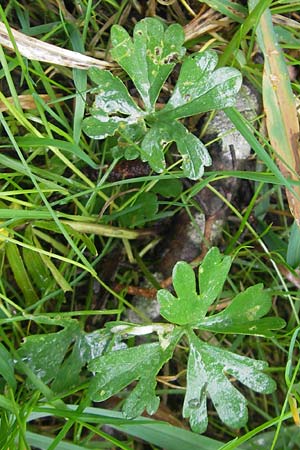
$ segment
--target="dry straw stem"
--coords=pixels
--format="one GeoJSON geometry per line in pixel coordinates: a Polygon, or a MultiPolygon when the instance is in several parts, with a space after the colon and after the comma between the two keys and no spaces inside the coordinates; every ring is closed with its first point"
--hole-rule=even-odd
{"type": "Polygon", "coordinates": [[[0,43],[2,46],[14,51],[16,46],[20,54],[31,60],[36,60],[62,66],[81,69],[87,69],[92,66],[98,67],[101,69],[109,69],[115,66],[113,63],[96,59],[74,51],[63,49],[54,45],[38,40],[38,39],[27,36],[20,32],[11,28],[8,30],[4,24],[5,23],[0,22],[0,43]]]}
{"type": "MultiPolygon", "coordinates": [[[[86,70],[91,66],[95,66],[101,69],[112,69],[118,67],[115,63],[87,56],[83,54],[69,50],[67,50],[26,35],[12,28],[7,28],[3,22],[0,22],[0,45],[15,52],[15,45],[20,54],[28,59],[40,61],[72,68],[76,68],[86,70]]],[[[204,13],[198,14],[189,24],[184,27],[186,41],[210,32],[215,32],[229,25],[230,20],[210,8],[204,13]]]]}
{"type": "Polygon", "coordinates": [[[189,41],[205,34],[215,33],[226,27],[230,25],[231,21],[228,17],[224,17],[219,13],[211,8],[204,12],[200,11],[188,24],[184,26],[185,37],[185,41],[189,41]]]}
{"type": "MultiPolygon", "coordinates": [[[[22,108],[27,110],[36,108],[36,104],[31,94],[24,94],[24,95],[20,95],[19,94],[18,99],[22,108]]],[[[50,96],[46,94],[40,94],[39,97],[45,102],[50,102],[51,100],[50,96]]],[[[0,101],[0,112],[2,112],[7,111],[7,107],[4,103],[0,101]]],[[[7,97],[6,100],[12,105],[14,105],[14,98],[12,97],[7,97]]]]}
{"type": "MultiPolygon", "coordinates": [[[[257,31],[258,42],[264,54],[265,59],[263,77],[263,98],[267,129],[271,144],[276,154],[278,166],[284,177],[296,181],[300,182],[299,132],[299,124],[297,115],[296,100],[292,90],[288,72],[283,53],[277,41],[272,22],[272,17],[270,11],[266,10],[262,16],[257,31]]],[[[300,225],[300,185],[294,185],[293,191],[287,190],[286,192],[290,209],[299,227],[300,225]]],[[[258,1],[251,1],[253,8],[258,1]]]]}

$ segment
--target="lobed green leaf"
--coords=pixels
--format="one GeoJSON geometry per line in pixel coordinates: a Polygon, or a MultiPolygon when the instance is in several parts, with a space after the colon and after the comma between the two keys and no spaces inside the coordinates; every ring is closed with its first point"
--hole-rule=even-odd
{"type": "Polygon", "coordinates": [[[165,169],[164,148],[171,142],[175,141],[182,156],[183,162],[182,166],[184,175],[191,179],[199,179],[203,174],[204,170],[204,166],[209,166],[211,163],[211,159],[206,148],[200,140],[186,129],[180,122],[173,121],[167,122],[161,121],[153,124],[143,140],[141,146],[141,156],[143,160],[148,161],[153,170],[159,173],[165,169]]]}
{"type": "Polygon", "coordinates": [[[93,113],[96,113],[98,109],[102,112],[113,114],[119,113],[133,116],[140,115],[142,111],[133,100],[123,82],[118,77],[114,76],[111,72],[98,69],[99,68],[91,67],[88,72],[91,79],[97,86],[93,91],[97,93],[95,100],[93,113]]]}
{"type": "Polygon", "coordinates": [[[225,67],[214,70],[218,62],[217,55],[214,51],[208,50],[207,51],[190,56],[186,58],[182,65],[181,71],[173,93],[167,104],[157,115],[164,117],[164,120],[172,120],[195,115],[212,110],[226,108],[234,105],[236,101],[236,96],[241,87],[242,81],[242,77],[239,71],[235,68],[225,67]]]}
{"type": "Polygon", "coordinates": [[[216,68],[218,60],[216,52],[209,50],[187,57],[184,61],[173,93],[163,109],[155,110],[156,101],[164,83],[177,62],[182,58],[185,52],[183,28],[178,24],[173,24],[165,29],[162,23],[154,18],[146,18],[136,24],[132,39],[124,28],[118,25],[112,26],[111,35],[113,47],[111,52],[113,57],[128,74],[142,98],[144,103],[144,110],[140,109],[131,97],[122,81],[107,71],[91,68],[89,72],[91,79],[97,84],[95,105],[91,112],[92,116],[83,120],[83,129],[91,138],[102,139],[119,133],[117,153],[127,159],[134,159],[140,155],[143,161],[147,161],[155,172],[161,173],[166,167],[164,149],[172,142],[176,142],[182,161],[183,176],[195,180],[202,178],[204,167],[211,165],[211,159],[203,143],[180,123],[178,119],[217,109],[227,108],[235,104],[237,91],[241,88],[242,76],[235,68],[216,68]]]}
{"type": "Polygon", "coordinates": [[[55,379],[51,387],[55,393],[66,392],[71,388],[78,385],[80,382],[80,371],[85,364],[97,356],[101,355],[105,350],[108,344],[111,339],[111,335],[104,329],[100,330],[97,330],[91,333],[81,332],[77,337],[71,353],[63,362],[59,368],[55,379]]]}
{"type": "Polygon", "coordinates": [[[83,129],[86,134],[90,137],[97,139],[103,139],[109,136],[113,136],[117,131],[121,123],[126,121],[120,117],[116,116],[110,117],[104,112],[100,112],[98,109],[95,113],[94,117],[87,117],[83,122],[83,129]]]}
{"type": "Polygon", "coordinates": [[[4,378],[7,384],[8,384],[14,391],[17,385],[14,370],[13,358],[12,357],[8,351],[1,342],[0,345],[0,376],[4,378]]]}
{"type": "Polygon", "coordinates": [[[276,387],[275,382],[267,375],[262,372],[267,366],[267,363],[240,356],[220,348],[211,346],[199,340],[194,333],[189,333],[190,349],[187,371],[187,386],[183,409],[183,416],[189,418],[193,431],[201,433],[206,430],[208,421],[207,414],[207,395],[211,398],[221,420],[228,426],[234,428],[239,428],[245,425],[248,417],[247,410],[247,403],[244,397],[232,384],[227,377],[227,374],[233,376],[248,387],[258,392],[269,393],[273,392],[276,387]]]}
{"type": "Polygon", "coordinates": [[[181,325],[188,324],[202,324],[208,308],[214,301],[221,292],[231,265],[231,258],[228,256],[222,256],[217,248],[212,248],[205,257],[199,269],[199,283],[200,293],[197,295],[195,275],[193,269],[185,262],[178,262],[173,269],[173,282],[174,288],[179,298],[174,297],[170,292],[164,289],[158,291],[157,297],[161,307],[161,315],[166,319],[173,323],[181,325]]]}
{"type": "Polygon", "coordinates": [[[21,347],[18,351],[19,356],[41,380],[45,383],[53,382],[51,386],[54,392],[62,392],[67,391],[79,383],[79,375],[82,368],[85,364],[93,358],[102,354],[111,338],[110,333],[106,330],[102,330],[91,333],[86,333],[81,330],[79,323],[75,320],[66,319],[60,320],[54,320],[46,316],[34,317],[34,321],[45,324],[62,326],[65,328],[58,332],[39,335],[28,336],[21,347]],[[72,343],[74,343],[71,353],[66,357],[68,351],[72,343]]]}
{"type": "Polygon", "coordinates": [[[51,333],[40,335],[33,335],[26,338],[22,346],[18,351],[18,353],[23,362],[27,364],[36,375],[46,383],[52,381],[56,376],[59,370],[60,366],[71,343],[79,332],[79,325],[74,321],[70,321],[68,326],[67,326],[62,330],[55,333],[51,333]]]}
{"type": "Polygon", "coordinates": [[[114,351],[94,359],[88,364],[88,369],[96,374],[92,379],[89,386],[89,395],[93,401],[102,401],[107,399],[120,391],[134,381],[138,380],[137,384],[125,401],[123,408],[123,412],[127,418],[133,418],[140,414],[146,409],[149,414],[153,414],[157,409],[159,405],[159,399],[156,395],[155,391],[156,383],[156,375],[164,364],[171,358],[176,344],[182,334],[180,330],[174,330],[168,337],[168,342],[166,347],[158,343],[143,344],[139,346],[114,351]]]}
{"type": "Polygon", "coordinates": [[[137,23],[134,29],[133,41],[124,28],[118,25],[113,26],[111,32],[111,37],[113,48],[111,51],[112,56],[127,73],[135,85],[144,102],[145,108],[148,112],[154,110],[154,106],[160,91],[164,83],[171,72],[177,61],[181,59],[185,52],[183,45],[185,39],[183,29],[179,24],[174,24],[165,29],[163,25],[159,20],[152,18],[146,18],[137,23]]]}
{"type": "Polygon", "coordinates": [[[285,320],[275,317],[260,318],[268,313],[271,307],[271,295],[268,291],[264,290],[262,284],[258,284],[250,287],[235,297],[227,308],[219,314],[215,314],[202,321],[197,322],[197,327],[215,332],[225,333],[244,334],[268,336],[274,335],[270,330],[281,329],[285,324],[285,320]]]}
{"type": "Polygon", "coordinates": [[[89,394],[94,401],[102,401],[107,399],[121,390],[135,380],[141,378],[144,373],[152,372],[151,366],[157,366],[160,360],[160,346],[157,342],[150,344],[145,344],[135,347],[117,350],[94,359],[88,365],[89,370],[97,373],[92,380],[89,387],[89,394]]]}
{"type": "Polygon", "coordinates": [[[208,252],[199,267],[199,288],[202,300],[207,306],[211,305],[214,301],[221,293],[229,271],[231,266],[231,260],[230,256],[226,256],[222,255],[217,247],[212,247],[208,252]]]}
{"type": "Polygon", "coordinates": [[[199,320],[205,316],[207,309],[205,305],[200,301],[200,297],[196,291],[196,285],[194,272],[190,265],[185,262],[178,262],[173,269],[173,284],[178,297],[173,296],[168,290],[164,289],[159,290],[157,294],[157,298],[160,304],[160,313],[166,320],[179,325],[184,325],[193,323],[197,320],[199,320]]]}

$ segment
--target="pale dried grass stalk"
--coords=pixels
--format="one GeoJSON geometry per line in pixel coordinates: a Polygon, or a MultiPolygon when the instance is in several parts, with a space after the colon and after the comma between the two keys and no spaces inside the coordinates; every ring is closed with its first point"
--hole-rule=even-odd
{"type": "MultiPolygon", "coordinates": [[[[11,28],[11,32],[13,36],[16,45],[21,55],[31,60],[35,60],[68,67],[87,70],[90,66],[95,66],[101,69],[110,69],[116,66],[114,63],[96,59],[74,51],[63,49],[54,45],[44,42],[32,37],[27,36],[20,32],[11,28]]],[[[5,47],[13,51],[15,50],[14,45],[11,41],[9,34],[4,24],[0,21],[0,44],[5,47]]]]}
{"type": "Polygon", "coordinates": [[[202,11],[184,27],[185,36],[185,40],[188,41],[196,38],[202,35],[207,34],[218,31],[229,26],[230,24],[230,19],[223,16],[219,13],[210,8],[204,14],[202,11]]]}
{"type": "MultiPolygon", "coordinates": [[[[21,108],[26,110],[35,109],[36,105],[32,95],[28,94],[23,94],[25,95],[19,95],[18,98],[21,108]]],[[[51,99],[49,95],[45,94],[40,94],[39,96],[44,102],[48,102],[52,100],[51,99]]],[[[0,112],[2,112],[7,111],[7,107],[4,103],[0,101],[0,112]]],[[[12,105],[14,105],[14,101],[13,97],[9,97],[5,99],[12,105]]]]}

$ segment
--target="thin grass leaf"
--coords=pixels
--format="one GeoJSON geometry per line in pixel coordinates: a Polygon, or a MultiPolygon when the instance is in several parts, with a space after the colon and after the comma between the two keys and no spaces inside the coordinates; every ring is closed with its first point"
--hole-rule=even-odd
{"type": "Polygon", "coordinates": [[[7,123],[2,113],[0,111],[0,120],[6,132],[18,155],[25,169],[26,175],[30,178],[46,208],[47,208],[52,218],[75,253],[83,263],[86,269],[87,270],[96,277],[96,272],[87,259],[76,245],[65,229],[61,222],[59,220],[55,212],[52,208],[47,199],[45,195],[42,191],[36,179],[34,174],[31,170],[20,149],[10,128],[7,123]]]}
{"type": "Polygon", "coordinates": [[[291,227],[291,231],[289,239],[287,251],[286,256],[286,260],[289,265],[294,268],[298,267],[300,263],[300,231],[299,227],[295,221],[291,227]]]}
{"type": "MultiPolygon", "coordinates": [[[[21,109],[18,93],[17,94],[16,88],[13,81],[12,75],[9,68],[8,63],[6,58],[2,47],[0,45],[0,60],[2,67],[3,72],[10,92],[12,96],[13,103],[20,111],[21,109]]],[[[5,103],[1,102],[1,111],[6,110],[6,106],[5,103]]],[[[0,25],[1,27],[1,23],[0,21],[0,25]]]]}
{"type": "Polygon", "coordinates": [[[109,425],[113,428],[127,434],[144,440],[166,450],[220,450],[222,443],[214,439],[204,436],[200,436],[186,429],[176,427],[168,423],[151,419],[144,417],[139,417],[135,419],[125,419],[122,413],[117,411],[100,408],[91,407],[85,408],[84,412],[78,413],[75,410],[76,406],[72,405],[68,405],[68,409],[64,411],[53,408],[40,408],[37,410],[46,412],[35,412],[30,414],[30,419],[35,420],[43,417],[52,416],[65,417],[85,423],[86,422],[98,424],[104,423],[109,425]]]}
{"type": "MultiPolygon", "coordinates": [[[[266,166],[278,180],[276,184],[281,184],[290,190],[293,190],[293,186],[297,186],[298,181],[292,184],[293,180],[285,178],[271,157],[256,138],[255,135],[256,131],[254,127],[249,124],[242,115],[236,108],[226,108],[224,111],[225,113],[235,126],[237,129],[251,146],[258,156],[265,164],[266,166]]],[[[257,174],[257,178],[255,179],[264,181],[263,175],[257,174]]]]}
{"type": "Polygon", "coordinates": [[[16,137],[16,142],[22,147],[28,148],[34,147],[32,148],[39,147],[55,147],[65,151],[76,156],[81,160],[87,163],[91,168],[97,169],[98,165],[94,163],[88,155],[82,151],[80,147],[77,144],[56,139],[46,138],[48,137],[28,136],[29,135],[17,138],[16,137]]]}
{"type": "MultiPolygon", "coordinates": [[[[40,76],[44,88],[48,95],[51,100],[49,103],[45,103],[43,95],[41,96],[35,92],[31,92],[36,104],[40,103],[43,108],[51,117],[55,117],[55,121],[61,124],[70,136],[72,129],[67,116],[67,112],[63,108],[63,100],[58,98],[57,88],[53,87],[51,81],[46,75],[41,64],[37,61],[32,61],[32,65],[35,70],[40,76]]],[[[66,88],[62,85],[59,85],[60,89],[64,92],[66,88]]]]}
{"type": "Polygon", "coordinates": [[[55,259],[66,262],[69,264],[76,266],[84,270],[87,270],[85,265],[73,259],[67,258],[58,254],[47,251],[43,249],[39,249],[32,245],[27,244],[23,242],[9,237],[5,237],[6,241],[17,245],[18,247],[27,248],[40,254],[43,254],[55,259]]]}
{"type": "MultiPolygon", "coordinates": [[[[39,255],[45,266],[49,270],[52,275],[52,276],[58,285],[63,291],[64,292],[72,291],[72,288],[65,278],[61,272],[54,264],[49,257],[41,253],[39,255]]],[[[33,242],[36,247],[37,248],[41,249],[42,248],[36,236],[33,236],[33,242]]]]}
{"type": "MultiPolygon", "coordinates": [[[[36,220],[51,219],[51,215],[48,211],[44,210],[27,210],[17,209],[5,208],[1,209],[0,207],[0,219],[8,219],[15,218],[13,219],[36,220]]],[[[65,215],[58,214],[58,217],[65,217],[65,215]]]]}
{"type": "MultiPolygon", "coordinates": [[[[242,41],[247,35],[252,28],[255,27],[260,17],[264,13],[265,9],[269,7],[273,0],[260,0],[252,11],[250,11],[248,15],[236,32],[220,58],[220,66],[226,64],[238,50],[242,41]]],[[[224,3],[221,1],[215,0],[219,3],[224,3]]]]}
{"type": "Polygon", "coordinates": [[[208,5],[208,6],[233,20],[233,21],[243,23],[244,19],[247,14],[247,9],[242,5],[238,3],[233,2],[229,0],[206,0],[202,2],[208,5]]]}
{"type": "MultiPolygon", "coordinates": [[[[50,445],[53,443],[54,439],[50,437],[44,436],[39,433],[35,433],[30,431],[26,431],[26,439],[29,445],[36,447],[42,450],[48,450],[50,445]]],[[[81,446],[74,444],[70,442],[61,441],[58,445],[54,446],[56,450],[88,450],[91,448],[89,447],[81,446]]]]}
{"type": "Polygon", "coordinates": [[[0,394],[0,408],[5,410],[9,411],[14,414],[15,412],[15,406],[12,401],[11,401],[5,396],[0,394]]]}
{"type": "MultiPolygon", "coordinates": [[[[34,167],[30,164],[29,166],[31,171],[35,176],[37,181],[41,182],[50,189],[52,188],[54,192],[55,191],[60,192],[65,189],[61,186],[68,185],[73,185],[79,187],[84,188],[84,186],[76,181],[70,180],[59,175],[53,172],[48,171],[37,167],[34,167]]],[[[21,162],[9,157],[0,154],[0,164],[5,167],[10,168],[11,170],[23,175],[28,176],[28,172],[21,162]]]]}
{"type": "MultiPolygon", "coordinates": [[[[41,255],[26,248],[23,248],[22,251],[23,259],[26,266],[29,274],[34,284],[40,292],[44,292],[52,281],[51,275],[49,271],[45,265],[41,256],[41,255]]],[[[33,243],[32,240],[33,239],[31,227],[27,227],[25,231],[25,235],[27,242],[33,243]]]]}
{"type": "Polygon", "coordinates": [[[16,283],[24,296],[25,304],[27,306],[35,303],[38,299],[37,293],[34,288],[24,264],[17,246],[15,243],[7,242],[5,246],[6,255],[11,269],[14,275],[16,283]]]}
{"type": "MultiPolygon", "coordinates": [[[[73,136],[74,140],[78,145],[80,138],[81,132],[81,128],[82,120],[84,116],[86,100],[87,82],[87,74],[86,70],[81,70],[77,68],[73,68],[73,78],[76,89],[75,104],[73,123],[73,136]]],[[[84,45],[80,33],[78,29],[72,26],[70,37],[74,50],[80,53],[84,53],[84,45]]]]}
{"type": "Polygon", "coordinates": [[[52,252],[55,250],[65,256],[68,256],[68,252],[69,252],[68,246],[64,245],[58,240],[56,236],[52,236],[51,233],[45,233],[38,228],[43,228],[50,231],[54,231],[58,232],[57,227],[53,224],[50,222],[52,226],[46,227],[42,227],[39,222],[35,222],[33,226],[32,227],[33,236],[37,237],[41,239],[45,242],[51,246],[52,252]]]}

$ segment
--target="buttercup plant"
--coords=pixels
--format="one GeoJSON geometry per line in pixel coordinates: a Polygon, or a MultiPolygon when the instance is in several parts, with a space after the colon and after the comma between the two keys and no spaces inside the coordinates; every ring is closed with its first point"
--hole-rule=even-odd
{"type": "MultiPolygon", "coordinates": [[[[299,227],[292,225],[283,188],[298,193],[297,104],[300,81],[297,77],[299,36],[297,25],[298,2],[231,1],[183,2],[104,1],[56,2],[40,2],[8,0],[0,3],[1,79],[0,108],[1,144],[0,248],[1,264],[0,303],[0,449],[86,449],[95,447],[179,450],[300,449],[299,331],[300,327],[297,269],[300,260],[299,227]],[[180,262],[193,244],[196,254],[203,242],[203,236],[227,251],[225,256],[213,248],[200,264],[180,262]],[[214,236],[223,227],[214,214],[219,207],[226,225],[221,236],[214,236]],[[173,286],[168,290],[160,289],[168,284],[173,266],[173,286]],[[243,159],[251,146],[251,162],[243,159]],[[203,215],[211,218],[204,231],[203,215]],[[123,25],[112,27],[108,17],[123,25]],[[147,14],[155,17],[136,23],[147,14]],[[157,302],[150,300],[157,288],[157,302]],[[109,53],[110,61],[100,59],[109,53]],[[229,208],[221,208],[223,199],[229,208]],[[98,51],[90,58],[96,44],[98,51]],[[258,47],[263,57],[257,58],[258,47]]],[[[193,251],[189,260],[197,258],[193,251]]]]}
{"type": "MultiPolygon", "coordinates": [[[[197,290],[194,270],[185,262],[178,262],[173,269],[173,283],[177,298],[166,289],[158,290],[158,299],[161,309],[161,315],[168,322],[145,325],[139,325],[131,323],[113,322],[107,323],[105,329],[91,333],[82,332],[76,320],[53,321],[53,325],[60,325],[65,328],[57,333],[38,336],[29,336],[19,351],[19,355],[44,382],[52,382],[51,389],[58,393],[78,383],[81,369],[86,363],[92,375],[89,379],[88,395],[91,400],[101,402],[118,393],[134,381],[138,382],[127,397],[123,405],[123,413],[128,418],[137,417],[146,409],[149,414],[155,413],[160,401],[155,391],[157,381],[156,377],[165,363],[172,358],[176,346],[183,337],[184,344],[189,347],[186,380],[186,389],[183,407],[183,416],[189,419],[193,431],[200,433],[205,431],[208,423],[207,408],[207,397],[211,399],[221,420],[229,427],[238,428],[245,425],[247,421],[247,402],[245,398],[229,380],[228,376],[232,377],[257,392],[268,394],[275,390],[276,384],[264,371],[268,366],[266,362],[239,355],[225,349],[208,344],[201,337],[200,331],[208,331],[212,333],[272,336],[272,331],[283,327],[285,323],[283,319],[275,317],[264,317],[271,308],[271,297],[269,292],[263,289],[262,284],[254,285],[234,297],[229,305],[220,313],[207,315],[209,307],[214,303],[221,293],[232,262],[231,257],[221,255],[217,248],[212,248],[205,257],[198,270],[199,294],[197,290]],[[153,334],[157,334],[158,339],[149,339],[149,343],[128,347],[125,340],[129,337],[153,334]],[[55,347],[55,354],[51,366],[47,368],[47,362],[55,347]],[[73,342],[73,351],[66,357],[69,347],[73,342]]],[[[45,324],[50,321],[38,316],[35,320],[45,324]]]]}
{"type": "Polygon", "coordinates": [[[94,105],[90,112],[91,116],[84,120],[83,129],[87,135],[95,139],[102,139],[114,135],[118,136],[118,154],[128,159],[134,159],[140,156],[143,161],[147,161],[155,172],[160,173],[166,168],[164,152],[170,142],[175,142],[182,158],[183,176],[196,180],[202,176],[204,168],[212,163],[204,144],[178,120],[216,109],[221,109],[233,106],[242,82],[241,74],[237,69],[228,67],[216,69],[218,58],[216,52],[209,50],[193,54],[185,57],[184,36],[183,28],[177,23],[166,27],[158,19],[146,18],[136,24],[132,39],[124,28],[116,24],[111,29],[112,56],[129,76],[142,100],[142,107],[138,106],[137,101],[132,98],[125,85],[120,79],[108,71],[102,71],[94,67],[89,70],[89,76],[97,86],[93,91],[97,94],[94,105]],[[156,103],[165,82],[177,63],[183,63],[174,90],[166,104],[161,108],[157,108],[156,103]]]}

